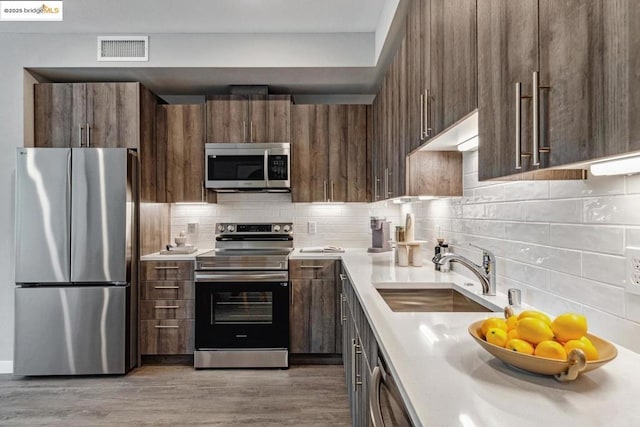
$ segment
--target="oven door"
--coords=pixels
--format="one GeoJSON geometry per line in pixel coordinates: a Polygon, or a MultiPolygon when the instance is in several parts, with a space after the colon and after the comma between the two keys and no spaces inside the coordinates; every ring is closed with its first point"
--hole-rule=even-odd
{"type": "Polygon", "coordinates": [[[205,160],[206,187],[221,190],[246,190],[259,189],[270,190],[288,190],[290,186],[290,149],[288,143],[278,144],[273,143],[267,144],[230,144],[216,143],[214,144],[206,144],[205,153],[205,160]]]}
{"type": "Polygon", "coordinates": [[[195,346],[197,350],[215,349],[287,349],[289,342],[289,289],[287,272],[228,272],[196,272],[196,283],[195,346]]]}

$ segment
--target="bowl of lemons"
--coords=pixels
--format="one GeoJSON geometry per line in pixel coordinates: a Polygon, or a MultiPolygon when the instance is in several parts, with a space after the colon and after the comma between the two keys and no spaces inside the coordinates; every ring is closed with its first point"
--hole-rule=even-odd
{"type": "Polygon", "coordinates": [[[542,312],[531,310],[523,311],[517,316],[509,309],[505,309],[505,318],[494,317],[477,321],[471,324],[468,330],[475,341],[491,354],[507,364],[526,371],[546,375],[552,375],[559,381],[571,381],[576,379],[579,374],[596,369],[617,357],[617,349],[613,344],[587,331],[587,321],[584,315],[573,313],[564,313],[552,319],[542,312]]]}

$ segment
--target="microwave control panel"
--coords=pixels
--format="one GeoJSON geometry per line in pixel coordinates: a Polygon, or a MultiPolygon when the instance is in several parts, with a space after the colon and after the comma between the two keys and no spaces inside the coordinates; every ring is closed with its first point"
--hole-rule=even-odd
{"type": "Polygon", "coordinates": [[[284,155],[269,155],[268,158],[269,169],[268,176],[269,180],[288,180],[288,156],[284,155]]]}

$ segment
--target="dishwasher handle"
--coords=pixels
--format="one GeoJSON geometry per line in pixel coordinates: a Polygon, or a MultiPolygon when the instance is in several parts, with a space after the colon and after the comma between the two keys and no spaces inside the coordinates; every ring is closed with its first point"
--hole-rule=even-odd
{"type": "Polygon", "coordinates": [[[371,375],[371,385],[369,391],[369,411],[371,420],[373,427],[384,427],[380,402],[380,390],[382,379],[382,373],[380,367],[376,365],[371,375]]]}

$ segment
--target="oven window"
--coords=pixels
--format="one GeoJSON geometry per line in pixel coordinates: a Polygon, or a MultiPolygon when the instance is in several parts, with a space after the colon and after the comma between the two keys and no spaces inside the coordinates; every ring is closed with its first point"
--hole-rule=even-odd
{"type": "Polygon", "coordinates": [[[266,292],[250,291],[244,292],[241,291],[237,292],[215,292],[211,293],[211,303],[212,309],[211,324],[265,324],[269,325],[273,323],[273,297],[272,292],[266,292]]]}
{"type": "Polygon", "coordinates": [[[264,156],[258,155],[243,155],[239,156],[229,155],[207,155],[208,167],[208,181],[230,181],[249,180],[264,181],[264,156]]]}

